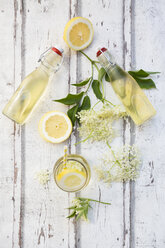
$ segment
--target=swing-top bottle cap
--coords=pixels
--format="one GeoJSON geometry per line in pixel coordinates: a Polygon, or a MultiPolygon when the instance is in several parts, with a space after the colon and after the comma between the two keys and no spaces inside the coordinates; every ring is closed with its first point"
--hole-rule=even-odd
{"type": "Polygon", "coordinates": [[[101,55],[101,53],[106,51],[108,50],[104,47],[100,49],[99,49],[96,54],[97,57],[101,55]]]}
{"type": "Polygon", "coordinates": [[[51,50],[57,53],[58,55],[62,56],[63,50],[63,49],[58,47],[57,45],[56,47],[52,47],[51,50]]]}
{"type": "Polygon", "coordinates": [[[116,63],[113,57],[107,49],[108,48],[103,47],[103,48],[100,49],[99,47],[97,54],[96,52],[96,55],[100,63],[104,69],[106,69],[111,66],[115,65],[116,63]],[[103,56],[100,56],[101,55],[103,56]]]}

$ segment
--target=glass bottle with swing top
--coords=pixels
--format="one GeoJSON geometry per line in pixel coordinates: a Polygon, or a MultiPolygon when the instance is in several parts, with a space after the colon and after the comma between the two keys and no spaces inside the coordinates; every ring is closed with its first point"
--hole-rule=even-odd
{"type": "Polygon", "coordinates": [[[99,61],[101,65],[106,71],[109,77],[112,86],[115,92],[125,107],[128,114],[132,119],[136,125],[140,125],[152,117],[156,114],[156,111],[143,91],[132,76],[117,65],[114,59],[107,49],[103,48],[98,50],[97,55],[99,61]]]}
{"type": "Polygon", "coordinates": [[[25,78],[22,82],[9,101],[3,110],[3,114],[5,115],[12,120],[19,124],[24,124],[34,109],[46,90],[47,87],[50,79],[53,74],[59,69],[62,63],[63,59],[63,50],[59,48],[55,47],[51,47],[42,54],[38,62],[42,61],[41,62],[40,66],[35,70],[27,76],[25,78]]]}

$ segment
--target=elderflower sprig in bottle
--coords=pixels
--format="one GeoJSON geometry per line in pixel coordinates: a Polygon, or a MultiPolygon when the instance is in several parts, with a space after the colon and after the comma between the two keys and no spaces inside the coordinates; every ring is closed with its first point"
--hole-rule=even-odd
{"type": "Polygon", "coordinates": [[[127,112],[136,124],[139,125],[143,124],[145,121],[149,119],[156,114],[156,112],[154,108],[143,91],[141,89],[133,77],[128,73],[118,66],[109,52],[106,48],[102,48],[97,52],[97,56],[100,63],[106,71],[110,79],[111,84],[115,92],[124,105],[126,109],[127,112]]]}

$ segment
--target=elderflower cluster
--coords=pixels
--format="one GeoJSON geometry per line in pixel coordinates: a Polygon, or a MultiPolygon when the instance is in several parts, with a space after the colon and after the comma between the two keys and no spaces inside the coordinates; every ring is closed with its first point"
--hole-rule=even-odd
{"type": "Polygon", "coordinates": [[[116,151],[112,151],[112,150],[102,158],[102,162],[101,166],[97,167],[95,167],[95,170],[98,176],[99,180],[103,180],[104,182],[108,182],[110,183],[114,181],[121,182],[123,181],[134,180],[138,177],[139,173],[139,169],[140,163],[139,154],[137,148],[133,145],[134,146],[125,145],[118,150],[116,151]]]}
{"type": "MultiPolygon", "coordinates": [[[[81,206],[81,201],[78,199],[76,198],[72,200],[72,202],[75,207],[75,209],[78,208],[82,207],[81,206]]],[[[76,214],[78,214],[78,211],[76,209],[76,214]]]]}
{"type": "Polygon", "coordinates": [[[110,105],[103,105],[103,107],[99,110],[95,111],[94,109],[87,110],[83,110],[78,113],[77,116],[80,122],[80,127],[78,128],[80,137],[84,139],[89,138],[92,142],[95,141],[107,141],[107,140],[111,142],[112,140],[115,136],[115,131],[112,124],[113,124],[114,120],[127,116],[125,109],[121,106],[119,105],[113,106],[115,107],[110,107],[110,105]]]}
{"type": "Polygon", "coordinates": [[[48,170],[41,170],[37,173],[36,177],[41,185],[45,185],[49,182],[47,181],[50,181],[50,171],[48,170]]]}

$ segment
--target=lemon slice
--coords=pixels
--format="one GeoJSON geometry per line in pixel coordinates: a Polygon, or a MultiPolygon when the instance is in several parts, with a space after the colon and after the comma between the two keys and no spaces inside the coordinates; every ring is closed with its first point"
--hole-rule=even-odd
{"type": "Polygon", "coordinates": [[[59,143],[65,141],[70,135],[72,131],[72,124],[69,118],[65,113],[57,111],[52,111],[47,113],[41,118],[41,119],[39,123],[39,132],[42,138],[47,141],[50,142],[55,143],[59,143]]]}
{"type": "Polygon", "coordinates": [[[86,180],[86,176],[85,172],[79,170],[77,169],[65,168],[58,174],[57,179],[59,186],[65,190],[73,190],[80,189],[84,184],[86,180]]]}
{"type": "Polygon", "coordinates": [[[89,46],[93,39],[94,32],[92,23],[86,18],[80,17],[74,17],[76,18],[72,18],[66,25],[64,31],[64,35],[63,37],[68,46],[74,50],[80,50],[84,49],[88,46],[89,46]]]}

